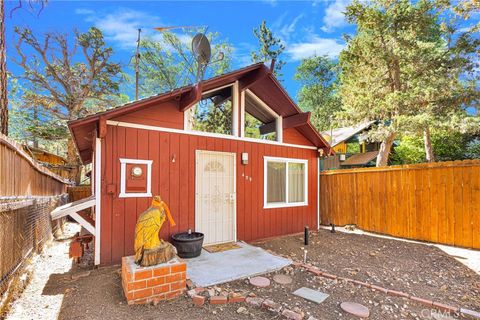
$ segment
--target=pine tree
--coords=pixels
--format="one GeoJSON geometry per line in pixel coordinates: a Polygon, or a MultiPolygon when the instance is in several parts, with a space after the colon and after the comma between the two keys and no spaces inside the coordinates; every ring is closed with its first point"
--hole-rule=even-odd
{"type": "Polygon", "coordinates": [[[313,56],[313,57],[302,60],[296,71],[294,78],[299,81],[302,85],[298,93],[298,102],[303,111],[311,111],[312,115],[312,123],[318,130],[322,131],[328,129],[335,114],[341,110],[341,102],[337,92],[338,88],[338,68],[337,63],[327,56],[313,56]]]}
{"type": "Polygon", "coordinates": [[[281,70],[285,63],[281,58],[281,56],[285,49],[285,46],[282,42],[280,38],[275,37],[273,33],[267,26],[265,19],[258,28],[254,28],[253,32],[255,36],[259,42],[259,47],[258,51],[252,51],[251,56],[252,62],[256,63],[259,62],[263,62],[275,59],[274,74],[279,80],[282,76],[281,70]]]}
{"type": "MultiPolygon", "coordinates": [[[[347,38],[347,48],[340,54],[341,76],[341,88],[340,92],[345,110],[342,115],[347,122],[354,123],[376,120],[378,124],[370,133],[370,139],[382,142],[377,160],[377,166],[384,166],[388,164],[388,158],[395,138],[402,132],[423,133],[425,142],[426,157],[429,162],[434,160],[429,130],[434,126],[447,124],[445,119],[460,119],[461,123],[465,114],[462,105],[474,103],[478,94],[473,81],[466,81],[467,72],[471,69],[471,63],[467,51],[475,50],[476,44],[467,38],[463,38],[469,45],[451,47],[448,38],[449,34],[439,19],[444,9],[434,1],[422,0],[412,3],[407,0],[377,0],[366,3],[355,0],[347,9],[346,17],[349,22],[357,24],[357,34],[351,38],[347,38]]],[[[459,125],[450,123],[451,128],[459,125]]]]}

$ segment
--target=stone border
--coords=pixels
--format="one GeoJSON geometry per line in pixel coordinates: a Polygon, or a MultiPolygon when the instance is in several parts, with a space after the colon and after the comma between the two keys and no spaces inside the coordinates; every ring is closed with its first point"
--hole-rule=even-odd
{"type": "MultiPolygon", "coordinates": [[[[208,303],[211,305],[220,305],[234,303],[245,303],[253,307],[264,309],[272,313],[290,320],[303,320],[304,315],[293,310],[285,308],[280,304],[269,299],[265,299],[258,297],[253,293],[247,295],[233,292],[228,293],[228,295],[215,295],[215,290],[201,287],[195,288],[191,280],[187,279],[187,285],[188,289],[187,294],[191,299],[193,304],[200,307],[208,303]],[[201,296],[203,292],[208,292],[209,297],[201,296]]],[[[317,320],[310,316],[309,320],[317,320]]]]}
{"type": "Polygon", "coordinates": [[[404,292],[392,290],[368,283],[327,273],[320,270],[312,265],[296,261],[292,263],[294,267],[301,267],[305,269],[314,275],[323,277],[334,280],[341,280],[352,283],[377,291],[384,293],[388,295],[400,297],[409,299],[409,300],[417,302],[429,307],[434,308],[441,311],[448,312],[452,312],[456,314],[461,314],[465,316],[469,316],[476,319],[480,319],[480,312],[478,312],[464,308],[452,306],[435,301],[414,296],[404,292]]]}
{"type": "MultiPolygon", "coordinates": [[[[187,294],[192,300],[193,304],[197,306],[202,306],[207,302],[213,305],[221,304],[245,302],[252,307],[262,308],[291,320],[300,320],[304,318],[304,315],[283,307],[279,304],[269,299],[265,299],[258,297],[254,294],[245,295],[230,293],[226,296],[222,295],[216,296],[210,296],[209,300],[200,294],[209,290],[204,288],[195,288],[191,280],[187,278],[187,285],[188,289],[187,294]]],[[[303,268],[312,274],[333,280],[341,280],[355,284],[377,291],[384,293],[388,295],[407,299],[444,312],[451,312],[476,319],[480,319],[480,312],[464,308],[451,306],[440,302],[421,298],[404,292],[389,289],[369,283],[347,278],[324,272],[310,264],[303,263],[295,260],[292,265],[297,268],[303,268]]],[[[309,317],[308,320],[315,320],[315,317],[309,317]]]]}

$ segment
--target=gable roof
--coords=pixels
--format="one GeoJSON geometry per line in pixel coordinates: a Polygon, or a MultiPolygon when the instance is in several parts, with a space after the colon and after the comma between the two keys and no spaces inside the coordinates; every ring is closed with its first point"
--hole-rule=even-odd
{"type": "MultiPolygon", "coordinates": [[[[195,85],[184,86],[170,91],[133,101],[110,109],[68,122],[69,127],[82,162],[87,163],[91,162],[94,134],[101,130],[100,122],[168,101],[175,101],[180,111],[184,111],[194,105],[201,97],[202,93],[238,81],[241,90],[248,89],[269,106],[278,114],[283,117],[287,117],[303,113],[288,95],[272,73],[270,69],[266,67],[264,63],[258,63],[218,76],[202,81],[195,85]]],[[[326,141],[311,124],[309,120],[295,128],[317,147],[325,149],[326,153],[330,152],[330,146],[326,141]]]]}
{"type": "Polygon", "coordinates": [[[332,130],[333,131],[327,130],[322,132],[322,135],[329,137],[332,135],[332,138],[329,144],[333,147],[344,141],[348,140],[356,134],[370,127],[376,121],[367,121],[369,122],[362,123],[354,126],[348,127],[337,128],[332,130]]]}
{"type": "Polygon", "coordinates": [[[368,152],[355,154],[351,156],[340,164],[343,166],[354,166],[365,165],[367,164],[376,158],[379,152],[380,151],[372,151],[368,152]]]}

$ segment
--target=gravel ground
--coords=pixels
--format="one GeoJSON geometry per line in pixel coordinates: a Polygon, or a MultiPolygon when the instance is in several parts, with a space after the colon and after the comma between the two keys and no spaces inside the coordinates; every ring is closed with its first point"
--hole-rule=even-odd
{"type": "MultiPolygon", "coordinates": [[[[104,320],[121,319],[281,319],[278,315],[243,304],[232,304],[221,306],[194,307],[189,299],[184,296],[173,301],[160,303],[156,306],[127,306],[122,293],[119,266],[114,266],[92,269],[90,259],[72,268],[68,255],[68,242],[56,242],[51,247],[47,248],[42,260],[38,262],[34,279],[22,296],[14,305],[10,319],[57,319],[100,319],[104,320]]],[[[318,234],[313,232],[308,249],[308,261],[326,272],[364,281],[453,305],[480,310],[480,276],[436,247],[363,235],[337,233],[321,230],[318,234]]],[[[290,309],[297,308],[304,312],[307,318],[311,315],[318,319],[354,319],[340,310],[339,305],[342,301],[355,301],[368,306],[371,312],[370,319],[449,319],[436,314],[429,316],[430,311],[422,306],[404,299],[390,296],[351,284],[314,276],[304,270],[288,267],[276,273],[287,273],[293,277],[293,284],[287,285],[273,284],[266,288],[253,288],[245,279],[218,286],[219,290],[237,290],[254,293],[261,298],[270,298],[290,309]],[[318,305],[292,295],[291,292],[303,286],[316,289],[331,295],[322,304],[318,305]]],[[[270,240],[255,244],[271,251],[297,259],[303,257],[303,239],[297,235],[270,240]]],[[[272,280],[274,273],[265,275],[272,280]]]]}
{"type": "Polygon", "coordinates": [[[68,239],[81,229],[79,225],[74,223],[65,223],[64,232],[62,239],[55,240],[46,245],[42,253],[33,258],[31,264],[34,270],[30,282],[17,300],[14,301],[8,314],[7,319],[15,320],[32,319],[57,319],[62,303],[62,294],[51,295],[45,292],[45,288],[47,284],[58,275],[68,272],[72,268],[72,263],[68,256],[69,241],[68,239]]]}

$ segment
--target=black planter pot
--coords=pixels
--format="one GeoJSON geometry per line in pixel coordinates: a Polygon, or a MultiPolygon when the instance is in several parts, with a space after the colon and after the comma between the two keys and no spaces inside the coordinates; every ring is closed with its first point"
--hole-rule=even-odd
{"type": "Polygon", "coordinates": [[[204,233],[194,232],[184,232],[178,233],[172,235],[171,240],[172,238],[172,244],[176,247],[177,251],[179,257],[184,258],[193,258],[199,256],[201,253],[204,237],[204,233]]]}

